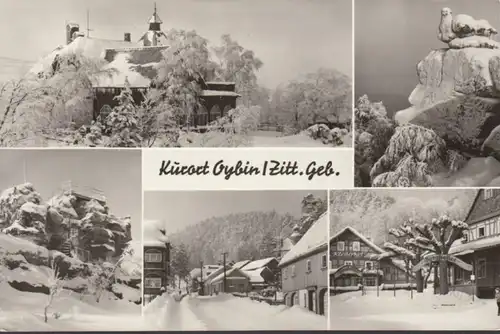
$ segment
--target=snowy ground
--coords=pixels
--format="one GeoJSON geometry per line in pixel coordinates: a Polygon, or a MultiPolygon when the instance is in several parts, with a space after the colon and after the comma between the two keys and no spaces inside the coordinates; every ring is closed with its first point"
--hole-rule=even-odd
{"type": "Polygon", "coordinates": [[[159,330],[287,330],[325,330],[327,326],[327,320],[325,316],[317,315],[300,307],[272,306],[262,302],[253,301],[247,298],[242,298],[221,294],[217,296],[204,296],[188,295],[181,299],[177,296],[166,295],[158,297],[144,308],[145,322],[159,330]]]}
{"type": "Polygon", "coordinates": [[[79,294],[65,290],[55,298],[53,304],[49,309],[49,319],[45,324],[43,312],[48,296],[40,293],[21,292],[10,287],[7,282],[1,282],[0,287],[0,330],[13,331],[94,331],[149,330],[148,325],[141,318],[141,306],[122,300],[117,300],[109,295],[104,295],[98,304],[93,298],[87,296],[81,299],[79,294]]]}
{"type": "Polygon", "coordinates": [[[433,295],[432,291],[428,290],[421,294],[414,293],[412,299],[409,291],[398,290],[395,297],[393,291],[381,291],[378,298],[376,291],[370,291],[366,296],[361,296],[361,292],[350,292],[330,297],[330,329],[335,330],[498,330],[500,326],[500,316],[497,316],[497,307],[494,300],[471,299],[473,296],[458,292],[451,292],[445,296],[433,295]]]}

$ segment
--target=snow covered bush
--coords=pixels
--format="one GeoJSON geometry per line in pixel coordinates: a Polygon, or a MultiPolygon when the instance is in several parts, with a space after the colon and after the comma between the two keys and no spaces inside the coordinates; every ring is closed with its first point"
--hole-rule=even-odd
{"type": "Polygon", "coordinates": [[[46,303],[44,307],[44,320],[46,324],[48,320],[48,312],[54,301],[63,289],[64,281],[60,276],[59,268],[54,258],[50,263],[48,281],[49,292],[46,303]]]}
{"type": "Polygon", "coordinates": [[[105,125],[110,134],[110,140],[107,146],[114,147],[141,147],[142,141],[140,134],[138,118],[135,103],[132,96],[132,92],[128,81],[126,78],[124,87],[119,96],[114,97],[119,103],[105,119],[105,125]]]}
{"type": "Polygon", "coordinates": [[[428,186],[432,185],[432,175],[442,172],[458,169],[460,166],[455,165],[461,161],[457,156],[457,152],[447,150],[445,141],[438,136],[434,131],[420,126],[410,124],[398,127],[393,135],[385,152],[379,159],[372,168],[370,172],[370,176],[372,180],[372,186],[381,187],[399,187],[428,186]]]}
{"type": "Polygon", "coordinates": [[[367,187],[371,185],[370,172],[373,166],[383,155],[394,132],[395,126],[394,122],[388,117],[387,112],[384,106],[381,102],[371,102],[366,94],[358,99],[355,111],[355,175],[356,173],[355,185],[367,187]]]}

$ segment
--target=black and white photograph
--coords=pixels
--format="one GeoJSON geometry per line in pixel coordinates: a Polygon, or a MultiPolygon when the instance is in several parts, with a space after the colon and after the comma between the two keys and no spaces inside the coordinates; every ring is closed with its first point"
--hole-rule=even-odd
{"type": "Polygon", "coordinates": [[[7,332],[22,331],[104,331],[143,330],[147,328],[142,322],[141,294],[142,274],[141,218],[142,213],[141,164],[141,150],[82,150],[76,149],[18,150],[2,149],[0,155],[0,329],[7,332]]]}
{"type": "Polygon", "coordinates": [[[429,189],[377,189],[335,190],[330,192],[330,330],[498,330],[500,326],[500,263],[499,259],[500,235],[500,189],[486,188],[453,189],[449,188],[429,189]]]}
{"type": "Polygon", "coordinates": [[[470,1],[466,0],[356,0],[355,5],[355,160],[356,169],[355,186],[360,187],[492,187],[500,185],[499,125],[500,93],[500,46],[498,32],[500,25],[500,2],[495,0],[470,1]]]}
{"type": "Polygon", "coordinates": [[[183,0],[89,0],[75,1],[53,0],[4,0],[0,5],[0,25],[6,33],[1,35],[0,70],[0,146],[49,147],[59,146],[118,147],[352,147],[352,0],[316,0],[308,1],[286,0],[267,1],[183,0]]]}
{"type": "Polygon", "coordinates": [[[144,250],[144,321],[157,330],[326,330],[328,309],[328,277],[327,242],[328,236],[327,191],[299,191],[202,191],[144,192],[143,246],[144,250]]]}

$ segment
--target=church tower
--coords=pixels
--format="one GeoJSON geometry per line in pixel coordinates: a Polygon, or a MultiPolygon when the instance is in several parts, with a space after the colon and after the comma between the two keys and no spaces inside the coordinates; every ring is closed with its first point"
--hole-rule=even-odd
{"type": "Polygon", "coordinates": [[[156,2],[154,5],[154,12],[148,22],[149,22],[149,31],[161,31],[161,24],[163,23],[157,13],[156,2]]]}
{"type": "Polygon", "coordinates": [[[161,31],[161,27],[162,21],[157,13],[156,2],[154,6],[154,11],[148,22],[149,24],[149,28],[147,32],[143,35],[139,41],[143,43],[144,46],[160,46],[164,45],[163,40],[164,38],[166,42],[166,35],[161,31]]]}

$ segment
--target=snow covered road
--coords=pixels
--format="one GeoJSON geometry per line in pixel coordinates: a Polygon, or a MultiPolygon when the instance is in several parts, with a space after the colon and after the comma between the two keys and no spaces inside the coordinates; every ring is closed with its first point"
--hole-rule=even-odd
{"type": "Polygon", "coordinates": [[[273,306],[248,299],[223,294],[214,297],[186,296],[180,301],[170,296],[159,297],[146,306],[146,321],[149,325],[154,325],[159,330],[260,330],[301,329],[305,330],[326,329],[326,317],[317,315],[300,308],[291,308],[284,306],[273,306]]]}

